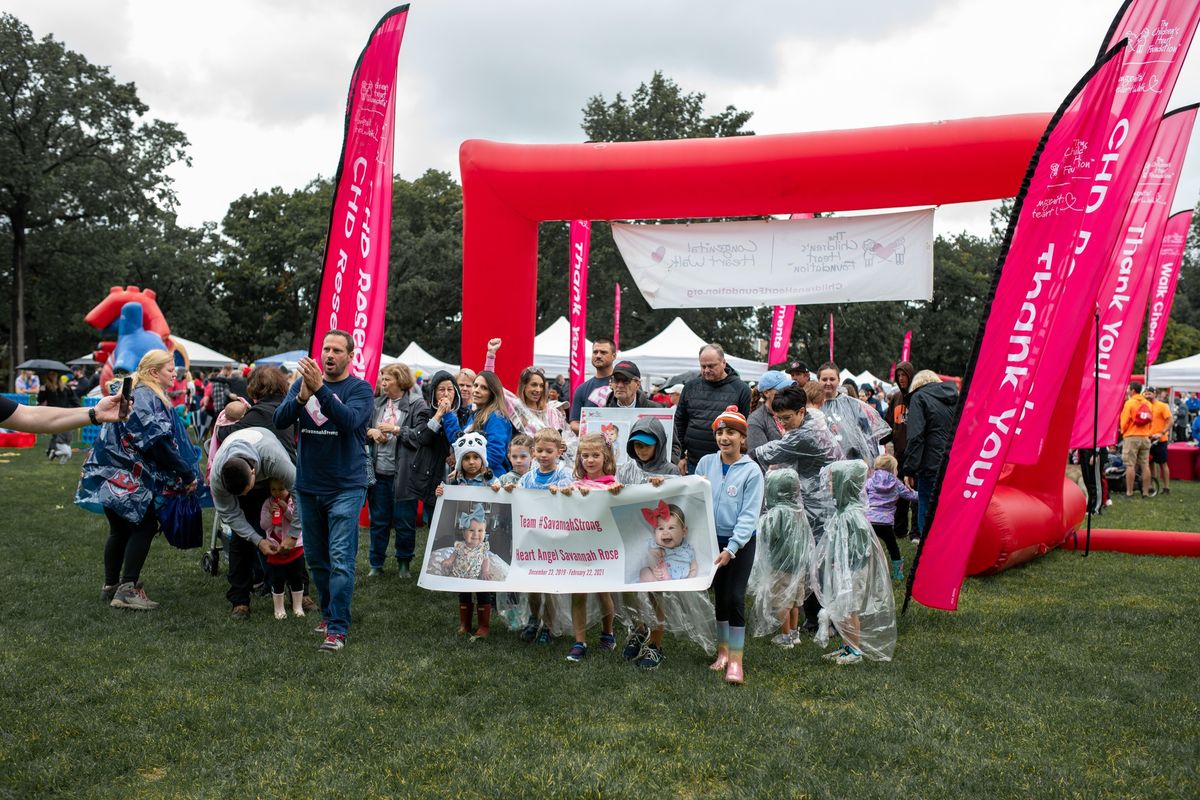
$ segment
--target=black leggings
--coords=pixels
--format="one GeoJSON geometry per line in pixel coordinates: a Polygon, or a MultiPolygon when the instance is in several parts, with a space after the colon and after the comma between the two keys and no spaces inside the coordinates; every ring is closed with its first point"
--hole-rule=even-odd
{"type": "Polygon", "coordinates": [[[495,593],[487,592],[476,592],[473,597],[472,593],[459,593],[459,600],[460,604],[470,604],[474,601],[476,605],[483,606],[496,606],[496,600],[495,593]]]}
{"type": "Polygon", "coordinates": [[[273,594],[282,594],[286,585],[291,592],[303,592],[305,588],[306,574],[304,557],[301,555],[284,564],[271,564],[270,574],[273,594]]]}
{"type": "Polygon", "coordinates": [[[152,504],[140,522],[131,523],[108,508],[103,509],[111,529],[104,548],[105,585],[112,586],[128,582],[137,582],[149,551],[152,540],[158,529],[158,522],[154,506],[152,504]]]}
{"type": "Polygon", "coordinates": [[[745,627],[745,593],[756,549],[756,537],[752,537],[738,551],[734,559],[716,571],[712,582],[715,598],[715,617],[718,622],[726,622],[733,627],[745,627]]]}
{"type": "Polygon", "coordinates": [[[894,526],[873,522],[872,526],[876,535],[884,544],[887,549],[890,559],[894,561],[900,560],[901,556],[894,530],[894,526]]]}

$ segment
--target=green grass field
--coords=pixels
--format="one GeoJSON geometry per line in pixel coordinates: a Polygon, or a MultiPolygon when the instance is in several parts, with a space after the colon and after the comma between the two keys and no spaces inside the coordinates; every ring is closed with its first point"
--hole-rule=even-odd
{"type": "MultiPolygon", "coordinates": [[[[822,661],[815,646],[780,652],[758,638],[747,644],[747,686],[729,687],[707,670],[708,656],[691,644],[669,640],[661,669],[643,674],[612,654],[593,653],[581,666],[565,663],[566,642],[537,649],[504,632],[474,646],[456,637],[456,601],[388,575],[356,590],[352,635],[344,652],[318,654],[313,618],[274,621],[267,601],[257,601],[249,621],[229,621],[225,579],[202,574],[197,551],[177,551],[157,539],[142,577],[161,609],[146,613],[113,610],[99,600],[104,520],[76,509],[71,501],[82,453],[64,468],[46,463],[38,449],[0,456],[0,494],[6,514],[0,539],[4,641],[0,651],[0,797],[581,797],[690,798],[1197,797],[1200,756],[1200,563],[1195,560],[1060,552],[1000,575],[966,582],[957,614],[913,608],[902,618],[895,662],[840,668],[822,661]]],[[[1200,530],[1200,485],[1177,485],[1167,498],[1114,505],[1097,527],[1146,527],[1200,530]]],[[[365,535],[358,568],[365,573],[365,535]]]]}

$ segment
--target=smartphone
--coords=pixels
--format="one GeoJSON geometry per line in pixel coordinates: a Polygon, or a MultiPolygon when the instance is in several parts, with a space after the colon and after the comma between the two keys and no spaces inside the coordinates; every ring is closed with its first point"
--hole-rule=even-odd
{"type": "Polygon", "coordinates": [[[132,381],[131,377],[127,376],[122,380],[121,393],[122,400],[127,402],[131,399],[132,389],[132,381]]]}

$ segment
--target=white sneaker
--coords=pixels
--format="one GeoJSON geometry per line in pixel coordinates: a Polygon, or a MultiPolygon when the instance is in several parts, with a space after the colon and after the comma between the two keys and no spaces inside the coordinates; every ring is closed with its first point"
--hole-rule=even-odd
{"type": "Polygon", "coordinates": [[[860,663],[863,659],[862,654],[858,651],[851,647],[847,646],[844,653],[838,656],[835,660],[838,665],[850,665],[860,663]]]}
{"type": "Polygon", "coordinates": [[[847,654],[850,649],[844,645],[843,646],[833,651],[823,654],[822,658],[826,660],[836,660],[847,654]]]}
{"type": "Polygon", "coordinates": [[[802,644],[804,640],[804,636],[800,628],[797,628],[792,631],[790,635],[792,639],[794,645],[798,645],[802,644]]]}
{"type": "Polygon", "coordinates": [[[792,649],[794,646],[794,641],[790,633],[780,633],[771,639],[772,644],[783,649],[792,649]]]}

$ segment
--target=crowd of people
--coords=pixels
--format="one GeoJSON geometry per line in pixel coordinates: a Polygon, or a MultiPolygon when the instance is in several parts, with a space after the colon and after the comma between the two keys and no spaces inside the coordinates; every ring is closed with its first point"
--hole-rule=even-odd
{"type": "MultiPolygon", "coordinates": [[[[567,399],[560,381],[528,366],[510,390],[494,372],[502,342],[489,341],[482,371],[438,372],[420,381],[404,363],[383,368],[376,388],[349,373],[354,341],[337,329],[324,336],[320,360],[304,357],[291,377],[277,366],[260,366],[242,376],[228,367],[199,385],[178,374],[165,350],[148,352],[134,376],[133,400],[122,421],[106,425],[85,462],[77,502],[105,513],[109,525],[102,596],[114,607],[154,609],[140,578],[156,527],[154,497],[209,486],[219,521],[228,528],[228,598],[233,618],[247,617],[254,596],[271,594],[274,616],[315,614],[323,651],[342,649],[351,627],[360,509],[370,508],[368,580],[379,580],[391,567],[402,580],[411,576],[418,526],[428,524],[446,485],[587,493],[699,474],[711,485],[717,545],[710,600],[707,593],[577,594],[567,603],[550,594],[524,597],[515,627],[522,641],[545,644],[569,636],[568,661],[586,660],[588,623],[600,622],[599,651],[617,650],[617,621],[629,629],[622,655],[645,669],[662,663],[665,631],[675,629],[681,601],[707,614],[716,627],[714,667],[731,683],[743,683],[746,627],[787,649],[809,635],[822,645],[838,634],[842,643],[825,655],[841,665],[891,657],[896,639],[891,583],[904,575],[897,538],[920,535],[937,468],[951,435],[956,386],[904,362],[897,367],[897,389],[885,399],[877,387],[843,384],[836,364],[821,364],[814,377],[803,363],[774,365],[751,388],[728,363],[720,345],[708,344],[698,354],[698,373],[680,386],[643,388],[641,369],[602,337],[592,345],[592,374],[567,399]],[[607,439],[580,433],[580,418],[587,407],[648,408],[676,404],[672,437],[656,419],[644,419],[629,433],[628,460],[620,469],[607,439]],[[207,474],[202,474],[186,443],[188,418],[210,438],[207,474]]],[[[462,539],[443,566],[454,574],[477,575],[487,568],[484,527],[467,517],[462,539]]],[[[459,595],[459,631],[477,641],[490,636],[496,595],[482,592],[459,595]]],[[[664,544],[662,561],[645,566],[651,576],[687,575],[696,566],[664,544]]],[[[661,539],[669,545],[687,535],[682,513],[664,506],[661,539]]]]}
{"type": "MultiPolygon", "coordinates": [[[[840,665],[890,657],[896,641],[890,582],[905,578],[898,540],[922,536],[936,476],[953,433],[957,386],[905,361],[897,365],[893,392],[841,381],[838,365],[777,364],[751,387],[727,364],[721,346],[710,343],[698,353],[698,374],[665,399],[677,403],[670,447],[660,421],[646,418],[629,433],[628,460],[621,468],[604,437],[579,434],[583,408],[654,408],[664,403],[642,387],[642,372],[603,337],[592,346],[592,375],[567,399],[558,380],[528,366],[510,391],[493,370],[502,342],[490,341],[482,371],[439,372],[422,381],[403,363],[383,368],[376,390],[349,372],[354,342],[342,331],[329,331],[319,359],[303,358],[292,377],[276,366],[261,366],[241,376],[228,367],[199,385],[185,379],[165,351],[150,351],[133,375],[133,400],[125,408],[114,396],[39,428],[65,431],[86,421],[105,424],[84,465],[77,501],[107,516],[102,597],[116,608],[153,609],[140,577],[157,528],[155,497],[208,484],[220,522],[227,527],[231,616],[246,617],[258,592],[271,595],[276,616],[317,614],[322,650],[339,651],[350,631],[361,508],[370,508],[369,581],[384,575],[391,559],[400,578],[411,576],[418,527],[429,522],[446,485],[489,486],[496,490],[615,491],[633,482],[659,485],[679,475],[702,475],[711,486],[719,555],[713,565],[712,597],[698,600],[716,624],[717,669],[732,683],[743,682],[746,629],[788,649],[809,635],[822,645],[837,633],[842,645],[826,654],[840,665]],[[203,475],[188,443],[188,415],[210,433],[208,472],[203,475]]],[[[585,660],[589,622],[600,622],[599,650],[617,649],[617,620],[628,628],[624,657],[648,669],[662,663],[664,630],[672,630],[672,593],[574,595],[568,605],[552,595],[531,594],[523,600],[516,630],[523,641],[545,644],[569,635],[568,660],[585,660]]],[[[1169,491],[1165,446],[1178,415],[1152,390],[1133,383],[1121,419],[1125,495],[1147,494],[1152,474],[1169,491]]],[[[459,597],[459,631],[479,640],[490,635],[495,593],[472,593],[459,597]]],[[[447,568],[469,576],[486,569],[483,525],[473,540],[467,518],[460,552],[447,568]]],[[[64,382],[54,375],[47,399],[86,390],[86,375],[64,382]]],[[[664,505],[664,542],[687,525],[664,505]]],[[[645,569],[666,578],[666,560],[645,569]]],[[[14,419],[22,407],[0,409],[14,419]]]]}

